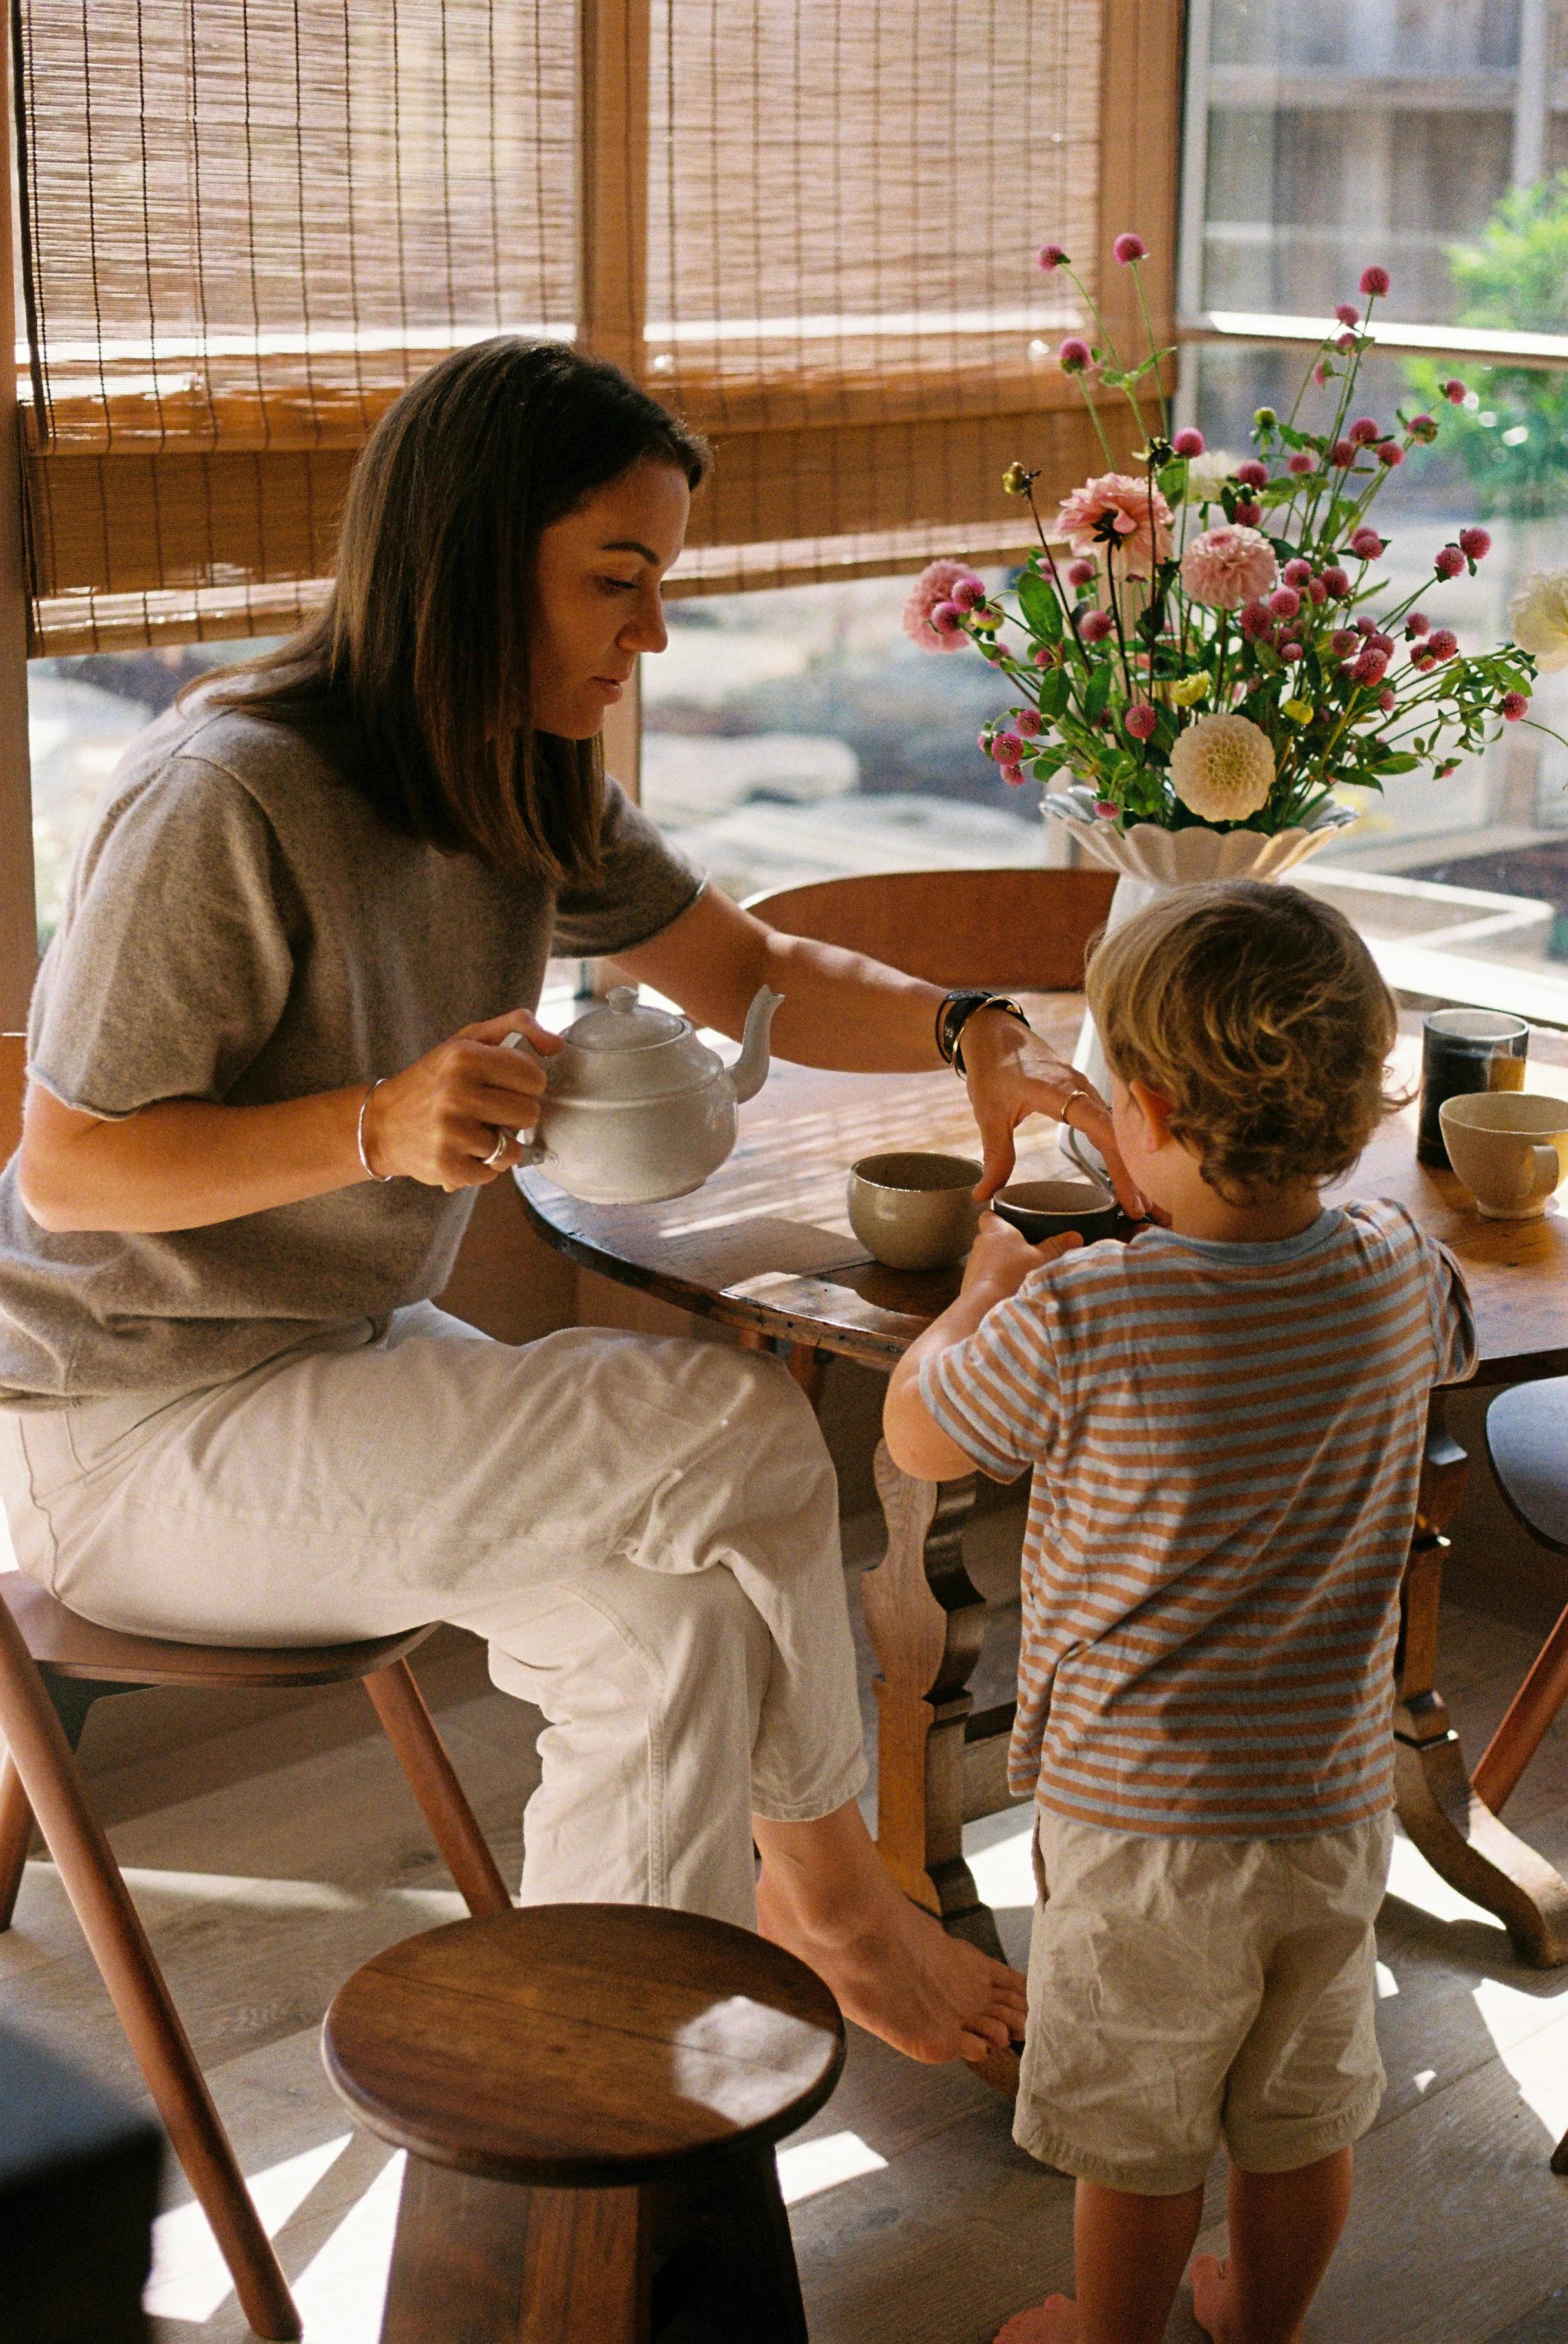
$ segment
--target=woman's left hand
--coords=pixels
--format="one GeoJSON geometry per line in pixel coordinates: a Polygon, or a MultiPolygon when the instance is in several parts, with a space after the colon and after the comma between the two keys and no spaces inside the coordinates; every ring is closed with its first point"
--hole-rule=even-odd
{"type": "Polygon", "coordinates": [[[969,1018],[964,1028],[962,1046],[969,1098],[983,1144],[984,1171],[975,1197],[986,1202],[1009,1181],[1016,1164],[1014,1131],[1028,1115],[1043,1114],[1069,1123],[1100,1151],[1122,1208],[1134,1219],[1148,1218],[1148,1208],[1120,1159],[1108,1105],[1081,1074],[1060,1059],[1034,1032],[1007,1012],[983,1008],[969,1018]]]}

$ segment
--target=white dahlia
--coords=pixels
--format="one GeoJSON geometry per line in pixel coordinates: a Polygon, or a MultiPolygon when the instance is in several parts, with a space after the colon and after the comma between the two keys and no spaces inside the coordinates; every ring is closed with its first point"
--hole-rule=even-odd
{"type": "Polygon", "coordinates": [[[1568,569],[1529,575],[1509,602],[1509,614],[1513,642],[1522,650],[1532,654],[1543,673],[1568,669],[1568,569]]]}
{"type": "Polygon", "coordinates": [[[1237,464],[1242,460],[1217,449],[1188,460],[1184,502],[1190,505],[1217,501],[1225,484],[1234,481],[1237,464]]]}
{"type": "Polygon", "coordinates": [[[1193,813],[1209,822],[1244,822],[1265,806],[1275,778],[1274,753],[1265,733],[1249,720],[1237,714],[1219,713],[1199,716],[1178,735],[1168,763],[1176,796],[1193,813]]]}

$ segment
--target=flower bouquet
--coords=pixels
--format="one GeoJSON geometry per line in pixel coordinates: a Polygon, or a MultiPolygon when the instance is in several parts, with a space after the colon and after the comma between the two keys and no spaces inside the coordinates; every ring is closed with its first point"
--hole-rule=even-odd
{"type": "MultiPolygon", "coordinates": [[[[1488,555],[1489,533],[1469,527],[1438,551],[1430,581],[1390,609],[1376,567],[1388,544],[1368,516],[1380,491],[1410,449],[1439,436],[1435,415],[1398,412],[1391,425],[1354,409],[1371,315],[1391,280],[1378,266],[1361,277],[1364,312],[1348,302],[1310,360],[1289,416],[1260,407],[1252,420],[1255,452],[1240,462],[1209,453],[1197,429],[1171,430],[1139,269],[1148,247],[1130,233],[1115,241],[1116,261],[1133,270],[1148,338],[1147,356],[1125,366],[1065,251],[1047,244],[1038,265],[1070,277],[1099,337],[1063,340],[1057,363],[1082,386],[1108,469],[1068,495],[1047,530],[1034,500],[1037,473],[1016,462],[1003,478],[1005,490],[1027,500],[1039,541],[1007,597],[993,598],[967,563],[936,561],[917,579],[905,611],[905,631],[930,652],[974,647],[1015,685],[1019,704],[986,725],[978,743],[1009,784],[1060,783],[1043,807],[1122,877],[1111,916],[1114,924],[1160,888],[1220,876],[1278,876],[1357,815],[1333,795],[1342,784],[1372,790],[1424,764],[1439,778],[1528,713],[1536,662],[1517,643],[1472,656],[1417,601],[1488,555]],[[1141,440],[1134,474],[1118,469],[1090,385],[1128,399],[1141,440]],[[1326,429],[1309,429],[1303,411],[1312,393],[1330,412],[1326,429]]],[[[1099,1077],[1098,1046],[1087,1023],[1078,1062],[1099,1077]]],[[[1467,393],[1457,379],[1442,386],[1456,405],[1467,393]]]]}

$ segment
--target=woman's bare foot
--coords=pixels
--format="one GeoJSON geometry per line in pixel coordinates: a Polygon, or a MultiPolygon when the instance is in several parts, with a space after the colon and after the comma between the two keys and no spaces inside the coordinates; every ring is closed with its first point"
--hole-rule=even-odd
{"type": "Polygon", "coordinates": [[[1078,2333],[1076,2303],[1072,2299],[1058,2294],[1048,2298],[1043,2305],[1025,2309],[1009,2319],[998,2333],[994,2344],[1076,2344],[1078,2333]]]}
{"type": "Polygon", "coordinates": [[[757,1891],[760,1932],[805,1961],[830,1987],[847,2016],[913,2058],[927,2062],[980,2058],[1022,2036],[1027,2003],[1023,1976],[946,1931],[895,1888],[852,1803],[825,1818],[804,1824],[754,1821],[763,1863],[757,1891]]]}
{"type": "Polygon", "coordinates": [[[1236,2332],[1227,2264],[1211,2254],[1199,2254],[1194,2258],[1191,2269],[1195,2319],[1216,2344],[1229,2344],[1236,2332]]]}

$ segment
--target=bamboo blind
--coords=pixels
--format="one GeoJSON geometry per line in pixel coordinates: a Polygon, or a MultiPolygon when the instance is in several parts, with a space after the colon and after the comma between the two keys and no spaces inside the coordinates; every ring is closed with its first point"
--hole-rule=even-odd
{"type": "MultiPolygon", "coordinates": [[[[320,592],[344,486],[366,431],[407,382],[445,352],[498,331],[569,338],[613,358],[714,439],[718,460],[675,585],[691,591],[900,565],[955,545],[976,553],[1018,541],[999,475],[1020,454],[1063,488],[1103,460],[1051,353],[1084,319],[1031,259],[1041,236],[1060,236],[1120,323],[1129,288],[1104,261],[1111,235],[1135,220],[1166,263],[1173,233],[1179,0],[13,0],[26,344],[19,350],[36,650],[66,650],[277,631],[320,592]]],[[[1155,270],[1156,316],[1169,315],[1168,271],[1155,270]]]]}

